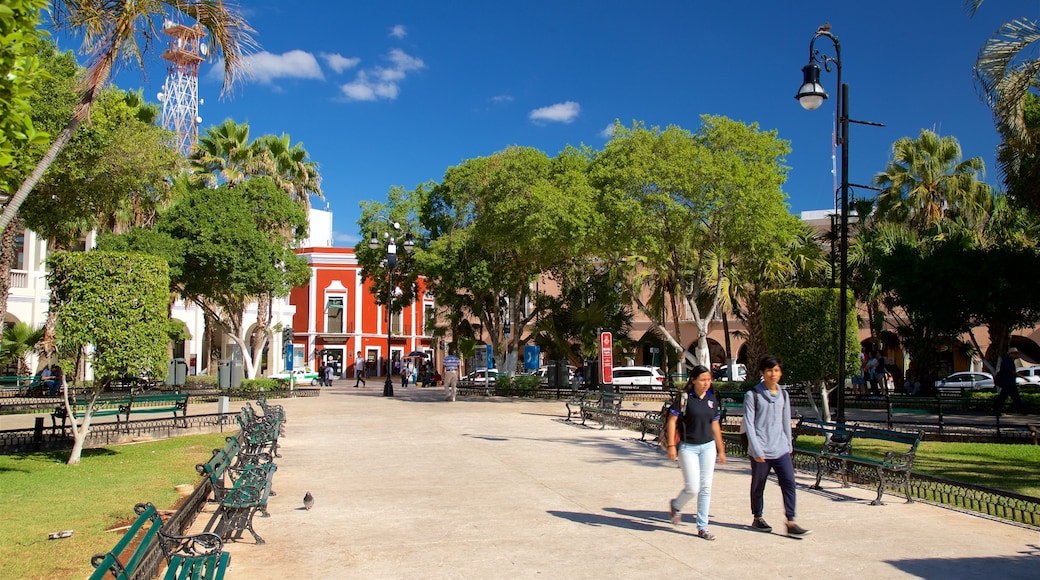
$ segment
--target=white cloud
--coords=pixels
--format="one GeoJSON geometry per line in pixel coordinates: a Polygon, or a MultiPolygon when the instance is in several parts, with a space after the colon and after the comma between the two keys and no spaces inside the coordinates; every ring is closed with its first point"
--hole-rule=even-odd
{"type": "Polygon", "coordinates": [[[334,242],[341,244],[344,246],[354,246],[360,241],[360,237],[356,234],[347,234],[334,231],[332,235],[334,242]]]}
{"type": "Polygon", "coordinates": [[[513,97],[510,95],[497,95],[490,98],[491,102],[495,104],[505,104],[513,101],[513,97]]]}
{"type": "Polygon", "coordinates": [[[615,124],[611,123],[602,130],[599,134],[599,136],[605,138],[609,139],[613,137],[615,130],[615,124]]]}
{"type": "Polygon", "coordinates": [[[356,57],[344,57],[337,53],[321,53],[321,57],[325,60],[327,65],[334,71],[337,73],[341,73],[345,70],[356,67],[360,63],[361,59],[356,57]]]}
{"type": "Polygon", "coordinates": [[[376,67],[372,69],[359,71],[354,81],[340,86],[345,96],[350,100],[372,101],[382,99],[395,100],[399,93],[399,83],[405,79],[409,73],[426,68],[423,59],[413,57],[398,49],[394,49],[387,54],[386,59],[391,62],[391,67],[376,67]]]}
{"type": "Polygon", "coordinates": [[[292,50],[280,55],[274,54],[264,51],[247,56],[244,65],[244,70],[255,80],[263,84],[269,84],[278,79],[287,78],[314,79],[322,80],[324,77],[316,58],[310,53],[300,50],[292,50]]]}
{"type": "Polygon", "coordinates": [[[399,39],[406,37],[407,33],[405,26],[399,24],[392,27],[390,31],[389,36],[399,39]]]}
{"type": "Polygon", "coordinates": [[[536,121],[571,123],[580,113],[580,107],[579,103],[572,101],[563,102],[533,110],[529,114],[529,120],[536,121]]]}

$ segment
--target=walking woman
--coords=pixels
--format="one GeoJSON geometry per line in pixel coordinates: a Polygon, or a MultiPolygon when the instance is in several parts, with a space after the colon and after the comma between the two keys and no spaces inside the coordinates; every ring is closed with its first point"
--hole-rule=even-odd
{"type": "Polygon", "coordinates": [[[682,509],[696,496],[696,521],[699,537],[706,540],[715,540],[715,535],[708,530],[708,519],[711,490],[715,463],[725,464],[726,457],[720,424],[720,407],[711,388],[712,374],[708,368],[698,365],[693,367],[683,392],[674,398],[666,416],[664,435],[665,447],[670,461],[678,460],[684,480],[684,487],[677,497],[670,501],[670,517],[672,525],[680,525],[682,517],[682,509]]]}

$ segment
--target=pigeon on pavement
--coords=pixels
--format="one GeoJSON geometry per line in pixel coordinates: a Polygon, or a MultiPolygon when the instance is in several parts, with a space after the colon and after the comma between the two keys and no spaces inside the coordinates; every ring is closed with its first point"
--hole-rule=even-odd
{"type": "Polygon", "coordinates": [[[304,495],[303,503],[305,510],[309,510],[313,507],[314,503],[314,499],[311,493],[309,491],[304,495]]]}

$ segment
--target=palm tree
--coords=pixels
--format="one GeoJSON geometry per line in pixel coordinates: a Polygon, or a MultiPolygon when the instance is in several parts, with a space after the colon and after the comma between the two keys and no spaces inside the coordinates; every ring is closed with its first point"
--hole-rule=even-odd
{"type": "Polygon", "coordinates": [[[309,196],[313,194],[324,200],[320,185],[320,177],[317,163],[307,160],[308,154],[302,143],[290,144],[290,138],[287,133],[280,136],[266,135],[259,138],[251,145],[260,172],[273,178],[279,186],[294,199],[300,201],[310,208],[309,196]]]}
{"type": "Polygon", "coordinates": [[[2,334],[2,345],[0,359],[0,366],[7,366],[13,362],[17,363],[17,375],[26,376],[33,374],[29,365],[29,358],[34,352],[35,345],[43,338],[45,328],[34,329],[28,324],[24,322],[18,322],[13,325],[4,327],[2,334]]]}
{"type": "Polygon", "coordinates": [[[916,229],[924,229],[939,225],[942,221],[959,217],[970,220],[983,219],[992,199],[991,187],[978,179],[984,171],[984,162],[978,157],[962,161],[960,145],[955,137],[940,137],[930,130],[923,130],[917,139],[902,137],[893,144],[893,157],[884,171],[874,176],[873,183],[882,189],[877,201],[878,219],[900,223],[916,229]]]}
{"type": "MultiPolygon", "coordinates": [[[[1040,22],[1021,18],[1003,24],[986,42],[978,54],[975,66],[976,85],[982,97],[992,109],[997,128],[1002,137],[998,155],[998,161],[1006,191],[1015,199],[1040,209],[1040,167],[1036,161],[1040,147],[1040,122],[1038,118],[1036,89],[1040,78],[1040,59],[1035,56],[1040,43],[1040,22]]],[[[972,17],[984,0],[967,0],[964,5],[972,17]]]]}
{"type": "Polygon", "coordinates": [[[253,30],[237,10],[227,7],[222,0],[125,0],[100,3],[56,0],[50,4],[55,28],[83,35],[83,47],[90,55],[90,63],[81,84],[82,96],[66,126],[58,135],[47,152],[6,205],[0,219],[0,229],[5,229],[16,216],[21,205],[71,138],[80,124],[88,118],[92,107],[119,62],[132,61],[143,69],[144,55],[151,46],[149,40],[159,37],[158,25],[166,17],[166,8],[176,15],[192,19],[210,35],[211,54],[224,60],[224,82],[222,95],[229,91],[243,66],[246,54],[256,46],[250,34],[253,30]]]}
{"type": "MultiPolygon", "coordinates": [[[[978,54],[975,67],[975,74],[978,88],[993,110],[998,126],[1006,129],[1013,137],[1025,137],[1026,127],[1023,116],[1023,101],[1040,78],[1040,58],[1035,58],[1035,50],[1040,44],[1040,25],[1037,21],[1021,18],[1004,23],[987,41],[978,54]]],[[[984,0],[966,0],[965,6],[971,16],[975,14],[984,0]]]]}
{"type": "Polygon", "coordinates": [[[240,124],[229,118],[219,125],[208,128],[198,141],[189,157],[189,161],[193,169],[193,181],[204,183],[207,187],[215,187],[222,183],[236,184],[256,173],[257,165],[254,159],[254,149],[249,142],[249,127],[247,123],[240,124]]]}

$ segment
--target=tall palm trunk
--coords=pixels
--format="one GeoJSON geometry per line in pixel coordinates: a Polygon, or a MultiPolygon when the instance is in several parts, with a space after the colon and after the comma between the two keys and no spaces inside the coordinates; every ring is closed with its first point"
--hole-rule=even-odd
{"type": "Polygon", "coordinates": [[[6,317],[8,297],[11,286],[12,274],[12,269],[14,264],[15,250],[16,227],[10,227],[4,229],[0,237],[0,329],[2,329],[2,324],[6,317]]]}
{"type": "Polygon", "coordinates": [[[97,94],[97,90],[92,90],[87,92],[67,124],[38,163],[36,167],[21,185],[18,190],[5,206],[3,212],[0,216],[0,229],[6,231],[18,213],[21,205],[39,182],[61,152],[71,139],[82,122],[88,116],[90,108],[97,94]]]}

